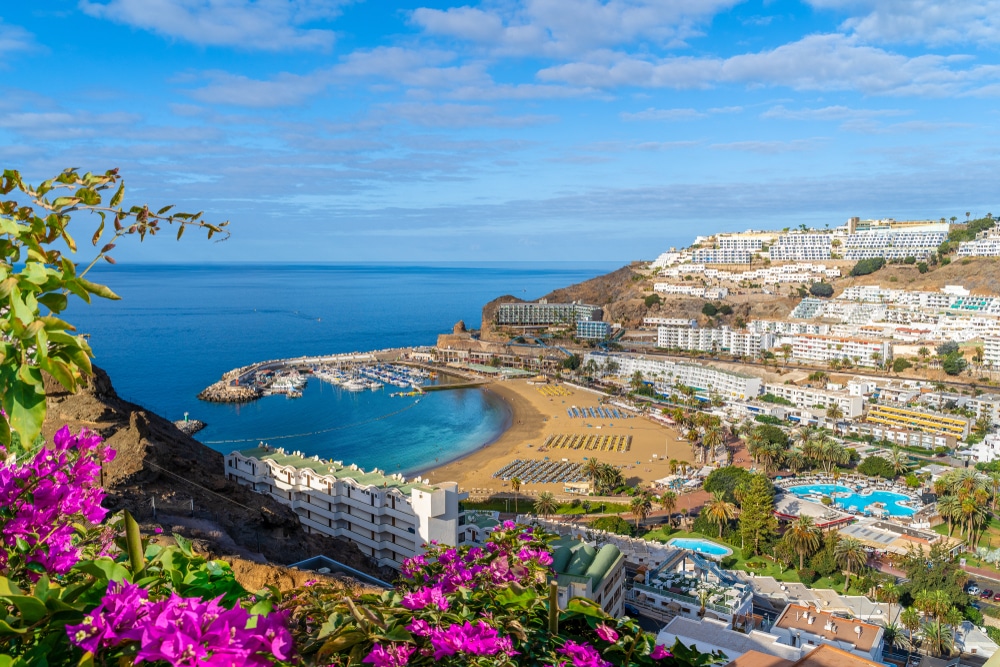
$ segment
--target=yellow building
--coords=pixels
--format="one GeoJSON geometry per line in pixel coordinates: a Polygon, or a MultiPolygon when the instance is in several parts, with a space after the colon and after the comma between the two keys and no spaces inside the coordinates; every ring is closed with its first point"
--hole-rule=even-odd
{"type": "Polygon", "coordinates": [[[954,436],[958,439],[963,439],[968,436],[970,428],[970,420],[958,416],[946,415],[908,407],[899,407],[884,405],[872,405],[867,415],[866,421],[900,428],[918,430],[922,432],[954,436]]]}

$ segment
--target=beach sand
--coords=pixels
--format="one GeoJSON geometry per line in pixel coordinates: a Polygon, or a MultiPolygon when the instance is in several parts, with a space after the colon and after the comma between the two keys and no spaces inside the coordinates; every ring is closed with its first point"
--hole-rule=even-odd
{"type": "MultiPolygon", "coordinates": [[[[459,459],[421,473],[433,483],[453,481],[474,497],[510,492],[509,483],[491,476],[515,458],[540,460],[547,456],[551,460],[559,461],[564,458],[576,462],[595,457],[601,461],[623,467],[623,474],[629,484],[647,486],[649,482],[669,475],[669,460],[691,461],[690,445],[679,438],[678,430],[656,424],[641,416],[622,420],[610,419],[570,418],[567,414],[568,407],[597,407],[604,395],[559,384],[569,391],[569,395],[549,397],[525,380],[507,380],[492,383],[484,389],[499,396],[511,406],[512,417],[510,427],[495,441],[459,459]],[[536,451],[551,434],[632,435],[631,451],[621,453],[589,450],[552,449],[542,452],[536,451]]],[[[566,497],[561,484],[525,484],[521,488],[521,494],[533,495],[548,490],[560,497],[566,497]]]]}

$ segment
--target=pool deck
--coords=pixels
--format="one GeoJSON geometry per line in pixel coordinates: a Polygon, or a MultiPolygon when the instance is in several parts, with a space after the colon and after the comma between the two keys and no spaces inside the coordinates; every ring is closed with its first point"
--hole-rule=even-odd
{"type": "Polygon", "coordinates": [[[701,538],[688,538],[673,538],[667,541],[667,546],[679,549],[683,549],[704,557],[715,559],[720,559],[730,556],[734,553],[732,548],[718,542],[701,538]],[[702,543],[711,545],[715,548],[725,550],[725,553],[714,553],[678,544],[678,541],[690,543],[702,543]]]}

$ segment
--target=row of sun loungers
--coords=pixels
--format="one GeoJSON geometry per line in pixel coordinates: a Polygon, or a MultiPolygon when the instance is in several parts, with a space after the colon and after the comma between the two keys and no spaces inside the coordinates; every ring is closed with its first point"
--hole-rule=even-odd
{"type": "Polygon", "coordinates": [[[606,435],[584,434],[559,434],[548,436],[542,448],[583,450],[613,452],[626,452],[630,451],[632,440],[632,435],[606,435]]]}
{"type": "Polygon", "coordinates": [[[567,409],[568,416],[571,418],[612,419],[623,419],[635,417],[635,416],[621,411],[615,408],[609,408],[601,406],[580,408],[573,406],[567,409]]]}
{"type": "Polygon", "coordinates": [[[571,391],[565,387],[560,385],[547,385],[535,387],[543,396],[553,397],[566,396],[571,395],[571,391]]]}
{"type": "Polygon", "coordinates": [[[523,483],[555,483],[578,482],[586,481],[587,477],[583,470],[582,464],[570,462],[527,460],[516,459],[492,475],[492,477],[507,480],[517,477],[523,483]]]}

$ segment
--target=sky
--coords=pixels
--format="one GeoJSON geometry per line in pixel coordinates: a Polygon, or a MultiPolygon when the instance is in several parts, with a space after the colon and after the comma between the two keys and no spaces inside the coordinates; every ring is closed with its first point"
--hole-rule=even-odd
{"type": "MultiPolygon", "coordinates": [[[[162,237],[117,249],[119,259],[156,262],[551,261],[621,261],[647,259],[713,231],[842,224],[848,217],[918,219],[999,213],[1000,0],[491,0],[469,3],[386,0],[49,0],[0,3],[0,165],[37,182],[71,166],[94,172],[118,167],[125,178],[128,204],[175,205],[215,221],[230,220],[232,237],[221,245],[187,235],[178,243],[162,237]]],[[[91,220],[81,219],[77,234],[88,239],[91,220]]]]}

